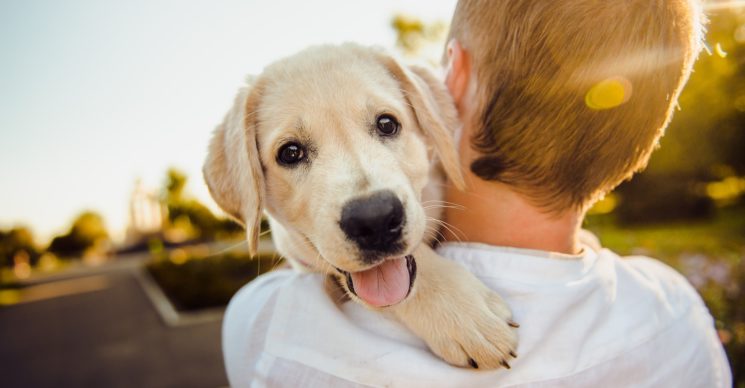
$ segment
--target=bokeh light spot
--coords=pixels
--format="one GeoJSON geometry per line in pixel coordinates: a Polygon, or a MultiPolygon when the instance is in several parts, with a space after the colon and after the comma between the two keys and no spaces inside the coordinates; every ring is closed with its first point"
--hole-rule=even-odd
{"type": "Polygon", "coordinates": [[[734,33],[734,38],[736,42],[741,43],[745,43],[745,24],[740,24],[734,33]]]}
{"type": "Polygon", "coordinates": [[[727,52],[722,48],[721,43],[716,43],[715,48],[715,50],[716,54],[722,58],[728,57],[727,56],[727,52]]]}
{"type": "Polygon", "coordinates": [[[602,110],[614,108],[628,101],[631,96],[632,90],[632,85],[626,78],[620,77],[612,77],[601,81],[590,88],[585,96],[585,102],[588,107],[595,110],[602,110]]]}

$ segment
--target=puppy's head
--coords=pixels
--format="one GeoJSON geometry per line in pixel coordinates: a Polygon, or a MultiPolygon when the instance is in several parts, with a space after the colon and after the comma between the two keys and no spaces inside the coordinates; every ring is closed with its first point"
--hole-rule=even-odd
{"type": "Polygon", "coordinates": [[[269,66],[249,87],[241,90],[232,109],[215,132],[204,168],[205,179],[216,202],[227,212],[246,226],[250,251],[256,250],[261,209],[265,210],[282,236],[277,240],[280,252],[291,257],[294,251],[310,257],[296,257],[321,269],[339,274],[348,290],[370,305],[381,306],[397,303],[406,297],[414,281],[415,262],[409,254],[422,240],[428,225],[420,196],[430,174],[431,160],[437,157],[453,184],[463,186],[451,131],[456,124],[454,109],[445,88],[425,71],[401,66],[391,57],[381,52],[352,45],[312,48],[269,66]]]}

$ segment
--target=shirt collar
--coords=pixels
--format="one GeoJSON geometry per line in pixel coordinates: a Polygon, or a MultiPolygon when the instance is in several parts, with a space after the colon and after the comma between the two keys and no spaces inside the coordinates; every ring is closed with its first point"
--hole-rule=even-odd
{"type": "Polygon", "coordinates": [[[478,277],[485,278],[495,278],[524,283],[565,283],[579,279],[591,272],[598,259],[598,253],[594,247],[585,244],[581,244],[582,250],[580,254],[573,255],[537,250],[496,246],[480,243],[472,243],[448,242],[441,245],[437,250],[443,255],[462,264],[478,277]]]}

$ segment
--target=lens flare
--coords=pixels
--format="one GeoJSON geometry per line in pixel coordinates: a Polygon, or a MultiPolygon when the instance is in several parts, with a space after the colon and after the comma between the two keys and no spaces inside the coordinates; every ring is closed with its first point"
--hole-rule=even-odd
{"type": "Polygon", "coordinates": [[[715,48],[715,50],[716,54],[722,58],[724,58],[727,56],[727,52],[723,49],[721,43],[716,43],[715,48]]]}
{"type": "Polygon", "coordinates": [[[619,106],[626,102],[630,99],[632,92],[632,85],[625,77],[612,77],[601,81],[592,86],[585,95],[585,102],[588,107],[594,110],[602,110],[611,109],[619,106]]]}

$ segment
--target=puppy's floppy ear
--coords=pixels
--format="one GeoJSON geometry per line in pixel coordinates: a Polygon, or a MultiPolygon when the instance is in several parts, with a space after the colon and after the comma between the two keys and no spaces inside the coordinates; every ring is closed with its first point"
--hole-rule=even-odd
{"type": "Polygon", "coordinates": [[[422,67],[414,66],[408,67],[400,65],[393,57],[381,53],[378,58],[387,68],[390,74],[399,82],[407,100],[413,109],[419,125],[434,146],[442,165],[449,179],[458,189],[463,190],[465,185],[456,146],[454,142],[454,132],[459,125],[457,112],[451,97],[443,82],[439,81],[430,71],[422,67]]]}
{"type": "Polygon", "coordinates": [[[256,141],[256,112],[260,97],[260,88],[255,85],[241,89],[235,99],[234,105],[225,117],[223,122],[215,130],[209,146],[207,157],[203,167],[203,174],[210,192],[215,201],[225,212],[245,226],[250,254],[255,255],[257,251],[262,210],[262,198],[264,194],[264,179],[256,141]]]}

